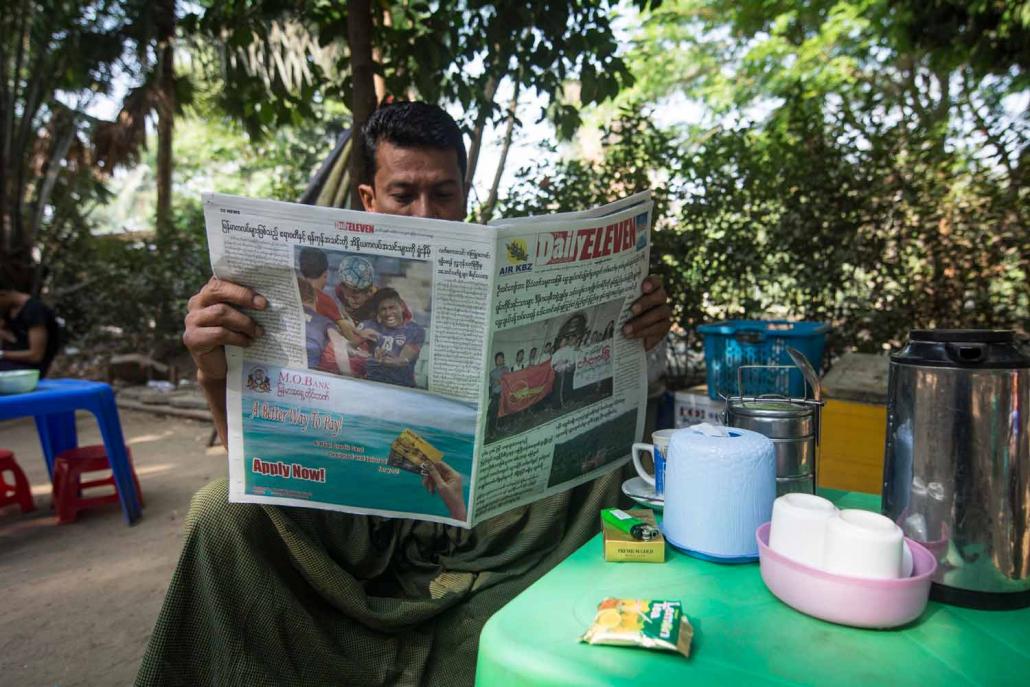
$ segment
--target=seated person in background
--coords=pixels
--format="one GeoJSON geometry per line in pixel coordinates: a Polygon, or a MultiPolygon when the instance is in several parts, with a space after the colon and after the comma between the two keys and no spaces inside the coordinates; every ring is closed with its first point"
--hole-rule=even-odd
{"type": "MultiPolygon", "coordinates": [[[[185,526],[183,550],[137,677],[136,685],[472,685],[479,636],[485,622],[497,610],[598,532],[598,509],[618,503],[622,474],[616,470],[594,481],[491,518],[468,530],[431,522],[292,507],[229,503],[227,479],[214,481],[195,495],[185,526]]],[[[358,187],[366,211],[458,221],[467,216],[463,184],[467,163],[462,135],[455,121],[441,108],[423,103],[398,103],[377,109],[355,140],[354,153],[365,155],[369,177],[358,187]]],[[[198,368],[197,377],[224,443],[227,432],[225,344],[245,346],[261,334],[254,320],[236,308],[265,309],[268,299],[249,288],[212,278],[190,301],[184,340],[198,368]]],[[[653,348],[671,327],[671,312],[660,279],[647,277],[623,333],[653,348]]],[[[430,472],[435,488],[458,495],[461,484],[446,474],[430,472]]]]}
{"type": "Polygon", "coordinates": [[[511,367],[511,372],[516,372],[525,369],[524,355],[525,355],[524,349],[519,349],[516,354],[514,362],[511,367]]]}
{"type": "Polygon", "coordinates": [[[538,349],[534,346],[530,351],[528,361],[528,366],[531,367],[537,365],[538,349]]]}
{"type": "Polygon", "coordinates": [[[40,376],[45,376],[59,348],[60,329],[54,312],[37,298],[17,290],[4,281],[0,281],[0,370],[35,369],[40,370],[40,376]]]}
{"type": "Polygon", "coordinates": [[[377,317],[373,320],[367,320],[361,323],[356,333],[359,338],[372,342],[373,352],[366,362],[366,379],[381,382],[411,387],[415,386],[414,368],[425,340],[424,328],[412,321],[404,319],[406,305],[395,289],[387,287],[377,291],[372,302],[377,317]]]}

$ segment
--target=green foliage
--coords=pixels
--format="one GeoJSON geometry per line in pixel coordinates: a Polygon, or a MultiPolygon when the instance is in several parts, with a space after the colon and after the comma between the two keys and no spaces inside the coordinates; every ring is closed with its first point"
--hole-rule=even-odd
{"type": "Polygon", "coordinates": [[[164,359],[181,349],[182,320],[188,299],[210,275],[202,212],[198,199],[175,207],[175,232],[159,244],[152,239],[115,235],[92,237],[79,236],[74,250],[62,250],[49,256],[48,264],[55,285],[51,297],[58,312],[66,321],[70,341],[84,348],[108,353],[125,352],[142,352],[164,359]]]}
{"type": "MultiPolygon", "coordinates": [[[[436,0],[432,2],[383,3],[378,6],[372,42],[378,56],[378,69],[390,94],[402,97],[412,93],[429,102],[450,102],[460,105],[470,126],[484,116],[501,116],[486,83],[511,78],[546,96],[545,112],[564,136],[571,136],[579,125],[579,107],[608,100],[633,81],[610,26],[614,1],[501,3],[478,0],[436,0]],[[570,82],[579,80],[578,98],[565,91],[570,82]]],[[[346,47],[347,11],[345,3],[310,0],[292,4],[269,0],[243,0],[231,3],[205,1],[181,23],[198,44],[214,41],[222,47],[208,62],[209,71],[218,70],[226,84],[219,104],[255,136],[287,123],[296,124],[312,116],[318,103],[333,100],[349,102],[352,86],[346,47]]],[[[635,0],[632,4],[642,8],[661,4],[650,0],[635,0]]]]}
{"type": "Polygon", "coordinates": [[[23,289],[38,290],[40,275],[34,271],[32,252],[37,235],[49,225],[55,233],[67,230],[58,222],[78,223],[83,217],[77,204],[89,205],[101,190],[89,177],[93,163],[90,140],[94,122],[85,112],[96,96],[110,91],[126,51],[126,31],[132,20],[118,3],[57,0],[36,0],[5,4],[0,16],[0,265],[23,289]]]}
{"type": "Polygon", "coordinates": [[[708,132],[706,137],[677,140],[654,126],[648,112],[629,107],[604,129],[604,158],[595,162],[571,161],[519,171],[519,180],[501,204],[508,215],[576,209],[611,200],[642,188],[656,188],[657,218],[652,254],[653,268],[663,276],[684,335],[695,348],[701,344],[694,334],[695,325],[719,319],[781,317],[831,322],[830,354],[850,350],[875,351],[901,342],[912,327],[1027,327],[1030,322],[1030,240],[1026,234],[1026,191],[1013,196],[995,180],[961,164],[962,160],[935,143],[934,134],[899,123],[881,125],[858,145],[855,132],[843,118],[829,116],[813,101],[799,96],[787,101],[767,127],[728,127],[708,132]]]}
{"type": "Polygon", "coordinates": [[[631,106],[621,109],[618,117],[607,124],[602,130],[603,158],[595,163],[576,159],[564,159],[553,165],[544,163],[517,170],[516,181],[499,203],[498,216],[517,216],[544,213],[575,211],[603,203],[643,190],[652,189],[656,204],[656,214],[659,218],[667,216],[670,196],[678,183],[678,160],[673,139],[654,125],[650,112],[631,106]]]}
{"type": "MultiPolygon", "coordinates": [[[[1027,56],[1030,5],[1024,2],[896,2],[892,0],[814,0],[741,3],[725,0],[673,0],[643,17],[629,59],[636,83],[619,97],[622,102],[689,102],[703,114],[678,130],[682,137],[653,167],[673,169],[672,209],[654,242],[685,328],[716,318],[782,316],[828,320],[834,325],[830,351],[877,350],[896,344],[915,326],[1030,326],[1030,234],[1027,230],[1027,56]]],[[[596,167],[587,166],[587,179],[597,178],[596,167]]]]}
{"type": "Polygon", "coordinates": [[[94,211],[88,224],[63,225],[76,230],[59,235],[45,234],[43,262],[49,267],[52,301],[67,322],[70,341],[84,348],[120,352],[148,352],[161,358],[181,351],[182,320],[188,298],[211,276],[199,194],[212,191],[293,201],[301,194],[314,169],[331,149],[337,133],[333,127],[283,127],[275,137],[252,141],[239,126],[201,111],[181,121],[175,141],[176,181],[175,232],[159,241],[149,231],[93,235],[90,224],[111,229],[154,226],[154,146],[149,147],[135,173],[121,178],[119,195],[94,211]]]}

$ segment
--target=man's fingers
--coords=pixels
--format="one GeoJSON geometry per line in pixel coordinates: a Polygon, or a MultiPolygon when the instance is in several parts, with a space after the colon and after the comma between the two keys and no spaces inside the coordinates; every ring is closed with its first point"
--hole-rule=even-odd
{"type": "Polygon", "coordinates": [[[671,327],[672,321],[672,308],[666,304],[649,310],[643,314],[628,321],[622,328],[623,334],[634,339],[652,333],[650,330],[656,326],[660,326],[664,327],[664,331],[668,331],[671,327]]]}
{"type": "Polygon", "coordinates": [[[665,291],[661,287],[640,297],[632,304],[631,311],[634,315],[638,315],[656,307],[666,304],[668,299],[665,291]]]}
{"type": "Polygon", "coordinates": [[[649,274],[642,283],[642,292],[647,293],[661,289],[663,286],[663,281],[659,275],[649,274]]]}
{"type": "Polygon", "coordinates": [[[202,309],[194,310],[187,314],[186,321],[187,329],[194,327],[221,327],[253,337],[260,336],[263,332],[260,326],[250,317],[231,306],[224,303],[217,303],[202,309]]]}
{"type": "Polygon", "coordinates": [[[646,350],[650,350],[667,335],[670,328],[667,323],[657,323],[641,331],[632,338],[638,338],[643,339],[646,350]]]}
{"type": "Polygon", "coordinates": [[[672,308],[667,305],[662,305],[648,310],[642,314],[628,321],[623,329],[628,335],[637,336],[641,332],[657,323],[663,323],[667,326],[671,326],[672,308]]]}
{"type": "Polygon", "coordinates": [[[190,299],[189,306],[191,310],[204,308],[219,303],[228,303],[242,308],[265,309],[268,304],[267,299],[247,287],[212,277],[199,293],[190,299]]]}
{"type": "Polygon", "coordinates": [[[187,348],[195,355],[202,355],[222,346],[231,345],[247,347],[253,339],[245,334],[222,327],[188,327],[183,336],[183,341],[187,348]]]}
{"type": "Polygon", "coordinates": [[[644,341],[644,346],[646,351],[650,351],[662,341],[665,337],[666,333],[650,336],[645,336],[644,341]]]}
{"type": "Polygon", "coordinates": [[[647,325],[643,325],[635,328],[632,334],[627,336],[631,338],[645,338],[657,336],[663,336],[668,333],[671,327],[671,323],[668,319],[647,325]]]}

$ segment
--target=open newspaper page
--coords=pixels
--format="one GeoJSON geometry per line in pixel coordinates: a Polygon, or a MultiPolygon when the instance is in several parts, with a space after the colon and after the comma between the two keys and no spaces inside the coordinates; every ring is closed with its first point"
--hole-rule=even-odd
{"type": "Polygon", "coordinates": [[[264,329],[264,335],[247,348],[229,347],[227,393],[229,440],[230,500],[321,508],[420,519],[468,526],[480,401],[485,395],[489,305],[495,265],[495,232],[482,226],[247,199],[211,193],[203,199],[213,273],[218,277],[251,287],[270,301],[266,311],[247,311],[264,329]],[[434,488],[433,473],[461,482],[460,499],[434,488]]]}
{"type": "Polygon", "coordinates": [[[642,342],[621,336],[621,328],[631,316],[630,306],[639,295],[640,284],[648,272],[652,205],[648,192],[609,205],[583,212],[497,222],[497,255],[489,349],[489,385],[482,450],[477,461],[473,508],[476,521],[593,479],[626,463],[633,443],[642,433],[646,403],[646,362],[642,342]]]}

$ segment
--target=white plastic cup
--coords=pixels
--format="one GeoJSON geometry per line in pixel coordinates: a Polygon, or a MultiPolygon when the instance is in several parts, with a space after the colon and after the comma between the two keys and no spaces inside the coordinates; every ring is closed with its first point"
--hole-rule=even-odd
{"type": "Polygon", "coordinates": [[[909,545],[907,541],[903,543],[902,554],[902,563],[901,578],[907,578],[912,576],[914,568],[914,558],[909,545]]]}
{"type": "Polygon", "coordinates": [[[788,493],[774,500],[769,538],[770,548],[791,559],[808,566],[819,569],[823,567],[825,554],[828,522],[837,516],[838,511],[834,505],[825,498],[805,493],[788,493]]]}
{"type": "Polygon", "coordinates": [[[864,510],[849,509],[840,511],[838,515],[827,523],[827,534],[823,569],[830,573],[855,577],[883,579],[895,579],[901,577],[903,561],[903,535],[901,529],[890,519],[882,515],[864,510]]]}
{"type": "Polygon", "coordinates": [[[668,453],[668,446],[675,429],[665,429],[652,432],[652,443],[634,443],[632,447],[632,458],[634,466],[639,476],[647,483],[654,487],[657,497],[664,498],[665,476],[665,463],[668,453]],[[654,473],[648,473],[644,468],[640,458],[643,453],[650,453],[653,459],[654,473]]]}

